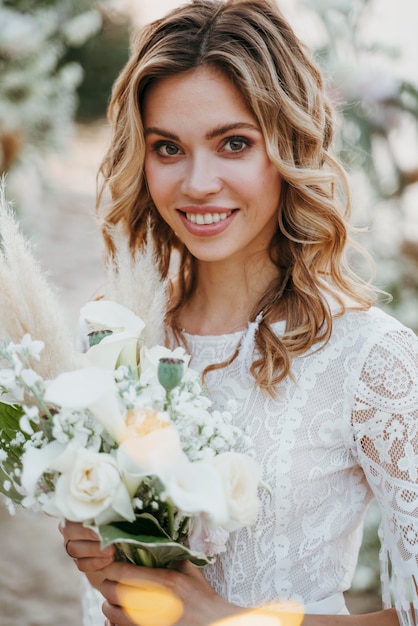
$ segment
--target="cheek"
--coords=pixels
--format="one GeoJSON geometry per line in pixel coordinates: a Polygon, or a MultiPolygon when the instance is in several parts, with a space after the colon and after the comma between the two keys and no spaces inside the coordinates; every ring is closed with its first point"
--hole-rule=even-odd
{"type": "Polygon", "coordinates": [[[148,190],[151,196],[155,203],[156,196],[158,195],[158,190],[159,186],[156,184],[158,179],[157,168],[145,160],[144,169],[145,177],[147,185],[148,190]]]}
{"type": "Polygon", "coordinates": [[[163,172],[157,164],[145,164],[145,175],[149,192],[154,203],[157,209],[160,213],[164,213],[165,209],[174,198],[174,192],[175,184],[170,173],[165,169],[163,172]]]}

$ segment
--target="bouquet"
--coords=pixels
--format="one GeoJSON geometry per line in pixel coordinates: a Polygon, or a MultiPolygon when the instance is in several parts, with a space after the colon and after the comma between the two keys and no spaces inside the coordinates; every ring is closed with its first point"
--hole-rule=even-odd
{"type": "Polygon", "coordinates": [[[48,285],[44,280],[27,243],[21,235],[10,210],[3,206],[0,217],[3,251],[0,260],[0,277],[5,278],[3,296],[14,308],[3,323],[0,353],[0,489],[11,512],[16,505],[94,527],[104,547],[115,543],[118,558],[153,567],[165,567],[177,559],[188,559],[200,567],[212,561],[225,547],[230,531],[255,523],[258,511],[259,468],[252,455],[248,435],[233,424],[234,402],[222,412],[213,409],[197,374],[189,365],[189,357],[181,346],[170,350],[154,339],[161,332],[164,284],[156,283],[155,262],[149,249],[133,260],[119,240],[119,251],[108,270],[108,292],[125,303],[108,298],[88,303],[80,312],[87,348],[78,352],[71,346],[48,285]],[[133,296],[132,280],[149,275],[141,297],[133,296]],[[22,301],[16,305],[16,286],[22,301]],[[132,310],[142,308],[142,317],[132,310]],[[26,281],[26,285],[16,285],[17,280],[26,281]],[[55,347],[54,339],[64,340],[55,347]]]}

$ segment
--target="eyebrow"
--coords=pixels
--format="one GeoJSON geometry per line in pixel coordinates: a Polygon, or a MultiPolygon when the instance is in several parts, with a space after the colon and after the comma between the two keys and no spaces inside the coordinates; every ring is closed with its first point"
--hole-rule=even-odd
{"type": "MultiPolygon", "coordinates": [[[[249,130],[261,132],[259,127],[253,124],[245,122],[237,122],[235,123],[219,125],[205,134],[205,139],[210,140],[223,135],[233,130],[249,130]]],[[[175,134],[166,130],[156,127],[150,127],[145,129],[145,136],[152,134],[156,134],[178,142],[180,138],[175,134]]]]}

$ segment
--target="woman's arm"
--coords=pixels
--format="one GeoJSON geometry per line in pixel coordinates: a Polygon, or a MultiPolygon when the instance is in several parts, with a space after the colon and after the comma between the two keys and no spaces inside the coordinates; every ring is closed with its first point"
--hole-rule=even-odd
{"type": "MultiPolygon", "coordinates": [[[[136,626],[148,623],[151,613],[155,624],[156,612],[161,611],[161,623],[169,623],[176,626],[209,626],[229,617],[228,626],[240,626],[239,615],[245,615],[246,610],[230,603],[217,594],[203,576],[199,569],[186,561],[178,562],[173,569],[152,569],[114,561],[114,548],[110,546],[102,551],[96,532],[79,524],[67,521],[65,526],[60,526],[67,552],[81,572],[85,573],[93,586],[97,588],[104,596],[103,612],[110,622],[119,626],[136,626]],[[170,621],[176,616],[176,622],[170,621]],[[230,620],[235,616],[236,620],[230,620]]],[[[361,616],[308,615],[301,621],[294,615],[292,621],[288,621],[289,626],[380,626],[400,626],[395,610],[391,609],[361,616]]],[[[277,615],[282,617],[281,626],[287,626],[282,612],[277,615]]],[[[269,610],[270,619],[272,614],[269,610]]]]}
{"type": "Polygon", "coordinates": [[[169,623],[175,626],[219,626],[225,621],[225,626],[243,626],[249,622],[239,618],[248,613],[252,614],[251,623],[256,623],[255,616],[259,614],[261,623],[263,615],[269,617],[268,623],[274,624],[272,617],[277,614],[277,625],[287,626],[400,626],[394,609],[363,615],[336,616],[332,615],[308,615],[303,618],[295,613],[290,614],[284,602],[282,610],[264,609],[246,610],[229,603],[219,596],[207,582],[198,568],[187,562],[183,562],[174,570],[151,569],[120,563],[114,563],[103,570],[105,579],[101,586],[101,591],[106,600],[103,606],[103,612],[110,622],[119,626],[135,626],[149,623],[148,618],[152,613],[153,623],[169,623]],[[170,621],[166,620],[171,615],[170,621]]]}
{"type": "Polygon", "coordinates": [[[353,451],[378,502],[381,514],[380,538],[382,542],[380,557],[383,604],[387,608],[393,604],[397,610],[399,622],[403,626],[412,626],[418,624],[418,589],[416,583],[418,555],[418,339],[415,334],[400,325],[364,346],[365,356],[356,388],[352,416],[354,443],[353,451]]]}

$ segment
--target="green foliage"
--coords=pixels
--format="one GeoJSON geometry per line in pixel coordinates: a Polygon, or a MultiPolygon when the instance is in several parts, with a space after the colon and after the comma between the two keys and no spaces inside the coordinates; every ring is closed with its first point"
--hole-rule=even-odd
{"type": "Polygon", "coordinates": [[[66,63],[62,60],[68,48],[80,46],[100,29],[102,21],[101,14],[87,2],[23,2],[0,3],[0,20],[3,26],[0,30],[0,172],[9,171],[20,163],[28,154],[35,155],[65,147],[72,130],[77,101],[77,88],[82,80],[83,70],[76,62],[66,63]]]}
{"type": "Polygon", "coordinates": [[[18,432],[19,421],[23,413],[22,408],[0,402],[0,452],[8,456],[3,460],[0,456],[0,483],[4,484],[6,480],[10,484],[9,495],[15,503],[24,499],[19,490],[19,481],[14,473],[20,457],[23,452],[23,446],[25,439],[16,442],[16,432],[18,432]]]}
{"type": "Polygon", "coordinates": [[[98,532],[104,548],[112,544],[116,545],[120,559],[139,565],[144,565],[148,567],[167,567],[176,560],[188,560],[198,566],[205,566],[213,560],[201,553],[195,553],[185,546],[173,540],[152,515],[145,513],[138,515],[134,523],[115,523],[98,527],[98,532]]]}
{"type": "Polygon", "coordinates": [[[84,76],[77,90],[78,100],[78,107],[76,113],[76,120],[86,122],[105,116],[108,103],[114,81],[128,59],[130,30],[128,22],[115,23],[104,17],[102,29],[83,45],[77,48],[69,48],[63,60],[64,63],[77,63],[83,68],[84,76]]]}

